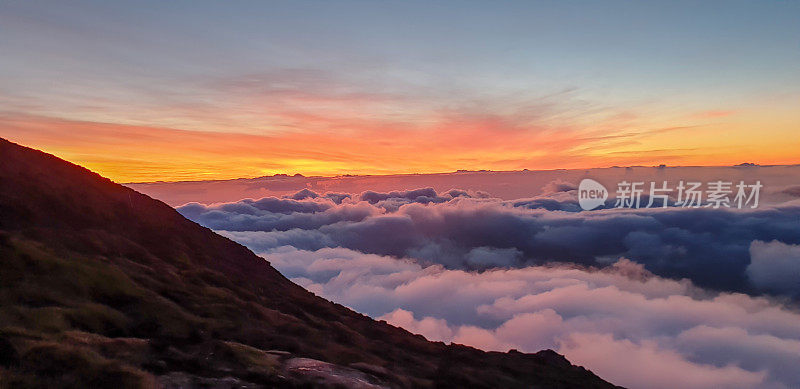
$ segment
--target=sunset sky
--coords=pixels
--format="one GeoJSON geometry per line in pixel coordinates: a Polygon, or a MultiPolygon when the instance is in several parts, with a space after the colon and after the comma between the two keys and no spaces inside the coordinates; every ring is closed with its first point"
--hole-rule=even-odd
{"type": "Polygon", "coordinates": [[[723,165],[751,162],[763,164],[800,164],[800,3],[784,1],[622,2],[259,2],[86,2],[0,1],[0,136],[58,155],[118,181],[192,180],[252,177],[280,173],[314,175],[446,172],[461,169],[509,170],[602,167],[616,165],[723,165]]]}

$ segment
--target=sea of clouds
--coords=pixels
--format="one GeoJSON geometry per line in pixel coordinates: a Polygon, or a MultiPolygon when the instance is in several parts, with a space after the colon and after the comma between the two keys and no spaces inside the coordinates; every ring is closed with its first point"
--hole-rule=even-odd
{"type": "Polygon", "coordinates": [[[535,199],[499,200],[485,193],[457,190],[438,193],[431,188],[383,193],[367,191],[360,194],[299,192],[291,196],[208,205],[192,203],[177,208],[183,215],[245,245],[264,256],[287,277],[319,295],[435,340],[466,344],[488,350],[517,350],[531,352],[550,347],[614,383],[631,387],[725,388],[730,387],[800,387],[800,310],[800,202],[794,201],[745,210],[699,208],[615,209],[581,212],[571,183],[553,182],[535,199]]]}

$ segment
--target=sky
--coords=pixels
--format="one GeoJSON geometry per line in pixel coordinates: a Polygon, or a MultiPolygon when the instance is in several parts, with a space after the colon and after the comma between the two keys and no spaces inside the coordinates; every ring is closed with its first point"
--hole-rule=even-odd
{"type": "Polygon", "coordinates": [[[671,165],[800,164],[800,109],[800,3],[787,1],[621,2],[540,1],[532,2],[379,2],[357,1],[324,2],[180,1],[164,2],[10,1],[0,2],[0,136],[65,158],[120,182],[219,179],[298,173],[309,175],[423,173],[464,169],[519,170],[667,164],[671,165]]]}

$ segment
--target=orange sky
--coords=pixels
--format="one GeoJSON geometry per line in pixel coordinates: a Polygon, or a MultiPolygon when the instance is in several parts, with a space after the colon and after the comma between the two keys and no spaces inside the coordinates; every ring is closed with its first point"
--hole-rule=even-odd
{"type": "Polygon", "coordinates": [[[375,121],[347,121],[310,118],[307,127],[314,131],[280,132],[262,135],[227,132],[175,130],[169,128],[68,120],[26,115],[0,115],[0,135],[14,141],[49,152],[98,172],[118,182],[226,179],[270,175],[278,173],[314,175],[414,173],[446,172],[462,169],[512,170],[602,167],[616,165],[726,165],[748,162],[764,164],[792,164],[800,162],[800,142],[792,126],[799,122],[792,112],[770,112],[768,116],[763,110],[756,114],[745,112],[702,112],[685,115],[683,121],[670,123],[627,118],[613,118],[591,125],[562,123],[528,127],[516,124],[511,119],[496,116],[442,117],[427,121],[425,126],[375,121]],[[324,122],[328,130],[320,130],[318,122],[324,122]],[[769,136],[764,136],[763,127],[770,127],[769,136]]]}

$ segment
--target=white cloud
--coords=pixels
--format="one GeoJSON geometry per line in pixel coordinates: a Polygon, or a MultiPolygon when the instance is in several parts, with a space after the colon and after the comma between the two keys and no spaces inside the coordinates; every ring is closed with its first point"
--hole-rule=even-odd
{"type": "Polygon", "coordinates": [[[423,266],[412,260],[363,253],[341,248],[326,248],[311,252],[284,247],[264,253],[283,274],[320,295],[434,340],[466,344],[488,350],[506,351],[514,348],[528,353],[549,347],[564,354],[574,363],[583,365],[612,382],[633,388],[676,387],[688,388],[795,387],[800,384],[793,355],[800,355],[800,315],[768,299],[732,293],[716,294],[697,288],[689,282],[664,279],[646,272],[640,265],[624,259],[604,270],[543,266],[473,272],[446,269],[439,265],[423,266]]]}

